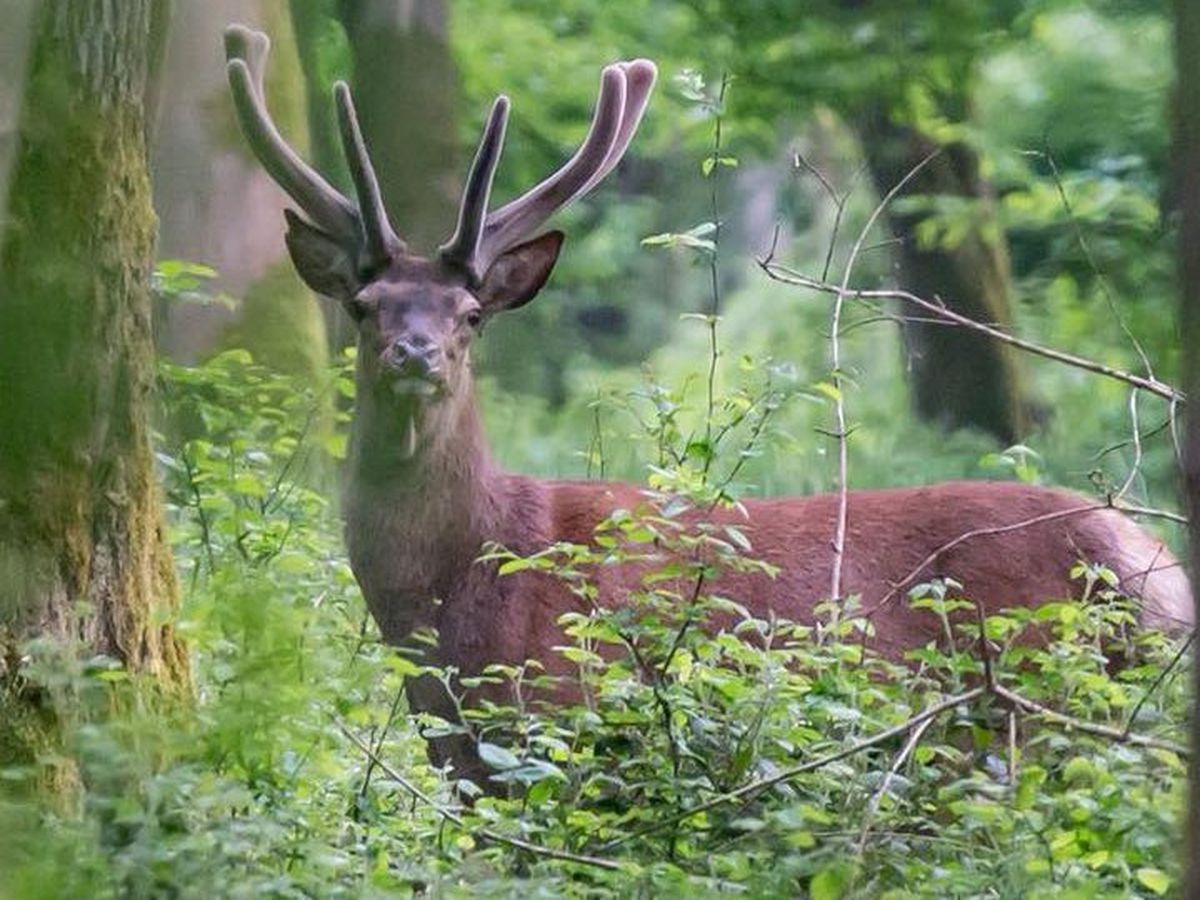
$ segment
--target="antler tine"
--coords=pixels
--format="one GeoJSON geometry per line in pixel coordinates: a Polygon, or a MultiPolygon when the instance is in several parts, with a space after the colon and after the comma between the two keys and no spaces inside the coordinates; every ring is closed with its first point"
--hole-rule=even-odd
{"type": "Polygon", "coordinates": [[[476,278],[484,273],[476,267],[476,257],[484,229],[491,189],[503,147],[510,102],[506,96],[500,95],[493,104],[463,191],[456,228],[451,238],[439,248],[439,255],[446,262],[463,267],[476,278]]]}
{"type": "Polygon", "coordinates": [[[376,175],[363,138],[349,87],[345,82],[339,81],[333,87],[340,132],[345,155],[358,198],[364,240],[365,256],[364,263],[369,269],[384,264],[405,250],[403,242],[395,233],[389,221],[376,175]]]}
{"type": "Polygon", "coordinates": [[[657,68],[651,60],[637,59],[632,61],[619,63],[626,76],[626,100],[621,123],[617,136],[603,164],[575,196],[582,196],[596,186],[620,161],[628,147],[644,113],[657,76],[657,68]]]}
{"type": "Polygon", "coordinates": [[[284,140],[273,123],[264,101],[263,78],[269,47],[268,36],[239,25],[231,25],[225,32],[227,73],[239,122],[253,152],[268,173],[317,225],[348,246],[354,246],[359,240],[359,216],[353,204],[299,157],[284,140]]]}
{"type": "Polygon", "coordinates": [[[557,171],[526,193],[502,207],[487,217],[476,263],[484,271],[496,257],[542,223],[579,193],[603,166],[619,134],[626,102],[626,73],[618,64],[606,66],[602,73],[600,92],[589,133],[575,155],[557,171]]]}
{"type": "Polygon", "coordinates": [[[236,58],[244,60],[250,71],[256,91],[259,96],[265,96],[264,84],[266,60],[269,54],[270,46],[269,37],[264,33],[255,31],[240,25],[234,24],[227,27],[224,37],[227,61],[236,58]]]}

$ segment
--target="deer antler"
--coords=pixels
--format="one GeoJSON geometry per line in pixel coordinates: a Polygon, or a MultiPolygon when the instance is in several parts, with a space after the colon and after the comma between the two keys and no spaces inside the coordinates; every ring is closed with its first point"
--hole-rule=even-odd
{"type": "Polygon", "coordinates": [[[602,71],[600,91],[589,132],[575,155],[555,172],[524,194],[490,214],[486,212],[491,187],[502,146],[509,107],[508,99],[501,95],[493,106],[460,202],[458,225],[452,238],[440,248],[441,259],[465,269],[474,278],[480,279],[494,260],[546,221],[555,212],[592,189],[622,158],[642,117],[657,74],[653,63],[642,59],[612,64],[602,71]]]}
{"type": "Polygon", "coordinates": [[[334,85],[334,94],[344,151],[359,200],[361,220],[366,246],[366,258],[369,265],[377,265],[404,251],[404,244],[395,233],[389,222],[377,178],[362,136],[349,87],[345,82],[339,81],[334,85]]]}
{"type": "Polygon", "coordinates": [[[268,173],[318,226],[350,251],[364,270],[379,267],[406,248],[388,222],[378,183],[360,132],[349,88],[342,81],[335,85],[334,94],[343,144],[359,202],[357,206],[296,154],[278,131],[266,107],[264,85],[265,67],[270,45],[267,35],[239,25],[230,25],[225,32],[227,71],[239,122],[253,152],[268,173]]]}

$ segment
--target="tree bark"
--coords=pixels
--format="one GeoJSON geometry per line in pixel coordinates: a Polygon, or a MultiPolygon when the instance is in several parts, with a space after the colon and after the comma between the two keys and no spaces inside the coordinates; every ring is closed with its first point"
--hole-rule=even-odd
{"type": "Polygon", "coordinates": [[[341,22],[331,14],[330,4],[308,0],[288,0],[293,32],[304,78],[311,163],[324,177],[351,196],[353,189],[342,150],[330,85],[321,65],[321,47],[327,37],[326,30],[342,28],[341,22]]]}
{"type": "MultiPolygon", "coordinates": [[[[1185,507],[1189,513],[1190,558],[1193,580],[1200,574],[1200,7],[1192,0],[1175,0],[1177,81],[1175,101],[1174,152],[1181,218],[1179,235],[1180,317],[1184,389],[1190,401],[1185,410],[1184,479],[1185,507]]],[[[1193,653],[1193,707],[1191,719],[1192,747],[1188,812],[1185,839],[1185,885],[1182,897],[1200,898],[1200,668],[1193,653]]],[[[1196,591],[1197,618],[1200,622],[1200,591],[1196,591]]]]}
{"type": "Polygon", "coordinates": [[[217,348],[232,345],[248,348],[257,362],[315,383],[329,362],[322,309],[293,272],[283,243],[282,210],[289,202],[252,156],[236,124],[224,68],[222,33],[228,22],[239,21],[263,29],[273,41],[267,76],[268,101],[275,121],[298,152],[307,153],[307,115],[301,68],[287,7],[272,0],[207,0],[203,3],[179,4],[170,29],[170,46],[162,84],[162,113],[155,149],[155,196],[162,219],[161,256],[209,263],[219,272],[218,287],[242,300],[237,316],[218,306],[183,305],[165,310],[162,348],[174,358],[192,362],[217,348]]]}
{"type": "MultiPolygon", "coordinates": [[[[0,641],[9,651],[0,657],[0,682],[19,683],[13,647],[34,636],[84,643],[89,653],[102,653],[177,688],[188,684],[188,657],[167,621],[177,607],[178,591],[152,465],[148,404],[154,380],[149,287],[156,223],[151,203],[145,106],[154,0],[123,0],[119,3],[79,3],[74,0],[44,0],[37,15],[6,226],[0,237],[0,546],[0,641]]],[[[0,752],[11,758],[38,752],[11,728],[0,752]]],[[[0,691],[0,720],[13,723],[15,691],[0,691]]]]}
{"type": "Polygon", "coordinates": [[[20,102],[22,98],[30,38],[29,32],[35,0],[11,0],[5,9],[5,28],[0,29],[0,230],[5,226],[9,174],[14,154],[20,102]]]}
{"type": "Polygon", "coordinates": [[[387,207],[398,232],[419,252],[430,252],[454,230],[460,180],[456,124],[457,76],[448,44],[448,14],[446,0],[338,0],[338,14],[350,42],[354,62],[353,89],[366,141],[377,170],[387,207]]]}
{"type": "MultiPolygon", "coordinates": [[[[979,321],[1006,326],[1012,324],[1010,267],[1005,240],[996,222],[989,187],[979,173],[979,161],[973,149],[963,144],[946,145],[909,183],[905,194],[966,198],[976,204],[975,221],[967,234],[953,246],[922,246],[915,235],[926,213],[886,212],[893,231],[901,238],[896,254],[904,289],[928,299],[939,298],[956,311],[979,321]]],[[[918,416],[950,428],[972,427],[987,432],[1008,445],[1015,442],[1029,429],[1030,409],[1024,397],[1020,367],[1013,349],[971,331],[928,322],[905,322],[903,332],[911,369],[912,400],[918,416]]],[[[881,196],[891,190],[938,145],[911,126],[896,122],[885,108],[874,108],[859,116],[856,122],[871,177],[881,196]]]]}

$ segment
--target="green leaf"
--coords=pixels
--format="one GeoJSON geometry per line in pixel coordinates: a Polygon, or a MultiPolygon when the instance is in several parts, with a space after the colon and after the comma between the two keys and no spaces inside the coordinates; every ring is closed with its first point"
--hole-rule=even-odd
{"type": "Polygon", "coordinates": [[[750,553],[753,549],[750,541],[741,530],[732,525],[727,525],[724,529],[727,536],[743,550],[750,553]]]}
{"type": "Polygon", "coordinates": [[[820,382],[813,386],[815,390],[826,396],[831,400],[838,401],[842,398],[842,392],[834,385],[827,382],[820,382]]]}
{"type": "Polygon", "coordinates": [[[523,571],[533,568],[535,564],[532,560],[525,558],[516,558],[503,563],[499,568],[497,573],[501,576],[523,571]]]}
{"type": "Polygon", "coordinates": [[[491,768],[500,771],[518,768],[522,762],[512,752],[498,745],[486,742],[480,742],[477,748],[480,759],[491,768]]]}
{"type": "Polygon", "coordinates": [[[1169,875],[1160,869],[1149,867],[1143,867],[1136,870],[1136,877],[1142,885],[1160,896],[1166,894],[1171,886],[1171,879],[1169,875]]]}
{"type": "Polygon", "coordinates": [[[254,475],[247,473],[243,473],[236,476],[233,483],[233,490],[240,495],[254,497],[264,497],[266,494],[266,487],[260,479],[254,475]]]}
{"type": "Polygon", "coordinates": [[[733,168],[737,167],[739,163],[737,157],[727,156],[710,156],[703,159],[701,167],[703,175],[706,177],[710,176],[713,171],[717,166],[733,168]]]}
{"type": "Polygon", "coordinates": [[[844,863],[835,863],[819,871],[813,878],[809,886],[809,893],[812,900],[838,900],[845,895],[849,886],[853,873],[852,867],[844,863]]]}
{"type": "Polygon", "coordinates": [[[662,233],[642,238],[641,245],[650,247],[659,246],[671,248],[686,248],[706,252],[715,252],[717,246],[713,241],[688,233],[662,233]]]}

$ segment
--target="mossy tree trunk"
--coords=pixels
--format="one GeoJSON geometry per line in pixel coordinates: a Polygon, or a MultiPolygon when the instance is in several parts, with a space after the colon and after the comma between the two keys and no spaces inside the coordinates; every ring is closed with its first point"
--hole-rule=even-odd
{"type": "MultiPolygon", "coordinates": [[[[1006,243],[995,217],[990,188],[980,174],[978,156],[968,145],[950,143],[909,182],[904,194],[956,198],[972,203],[972,222],[966,233],[951,245],[922,243],[917,234],[928,213],[888,210],[887,217],[900,241],[895,251],[902,288],[924,298],[941,300],[955,311],[984,323],[1011,325],[1011,275],[1006,243]]],[[[918,416],[949,428],[974,427],[1011,445],[1029,429],[1029,407],[1023,395],[1020,363],[1011,348],[968,330],[928,321],[908,321],[903,330],[909,361],[913,404],[918,416]]],[[[856,125],[872,180],[881,196],[895,187],[939,145],[910,125],[896,121],[886,107],[875,107],[856,117],[856,125]]],[[[898,312],[920,316],[909,307],[898,312]]]]}
{"type": "MultiPolygon", "coordinates": [[[[1200,6],[1192,0],[1175,0],[1177,80],[1175,102],[1175,160],[1181,219],[1178,250],[1181,291],[1180,321],[1184,388],[1190,401],[1185,411],[1184,482],[1185,499],[1190,523],[1191,572],[1194,580],[1200,575],[1200,6]]],[[[1182,896],[1190,898],[1200,897],[1200,665],[1193,661],[1192,755],[1190,761],[1189,803],[1184,853],[1186,881],[1182,896]]],[[[1200,590],[1196,590],[1197,618],[1200,622],[1200,590]]]]}
{"type": "MultiPolygon", "coordinates": [[[[149,287],[156,226],[147,165],[146,89],[156,0],[121,0],[120,4],[46,0],[38,8],[5,229],[0,236],[0,580],[0,636],[10,648],[35,635],[84,643],[89,653],[106,654],[134,670],[154,674],[169,688],[188,684],[188,657],[168,622],[177,606],[178,590],[152,464],[149,420],[154,374],[149,287]]],[[[10,686],[18,674],[0,664],[10,686]]]]}

